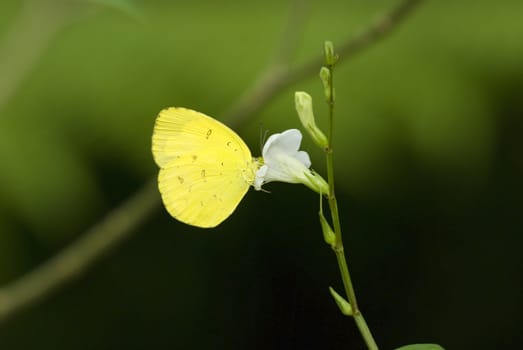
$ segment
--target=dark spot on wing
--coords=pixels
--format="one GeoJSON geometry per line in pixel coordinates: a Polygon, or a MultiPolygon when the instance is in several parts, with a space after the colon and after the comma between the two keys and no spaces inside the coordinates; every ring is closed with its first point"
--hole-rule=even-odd
{"type": "Polygon", "coordinates": [[[198,156],[196,155],[192,155],[193,162],[195,162],[197,160],[198,156]]]}
{"type": "Polygon", "coordinates": [[[212,133],[212,129],[210,129],[207,131],[206,138],[206,139],[210,139],[208,138],[210,137],[212,133]]]}
{"type": "Polygon", "coordinates": [[[184,178],[180,176],[178,176],[178,179],[181,185],[182,184],[184,183],[184,178]]]}

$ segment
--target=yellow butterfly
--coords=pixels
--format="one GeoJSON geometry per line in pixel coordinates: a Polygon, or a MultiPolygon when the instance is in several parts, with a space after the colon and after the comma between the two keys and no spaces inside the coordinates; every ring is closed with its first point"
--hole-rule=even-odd
{"type": "Polygon", "coordinates": [[[163,202],[169,213],[178,220],[190,225],[207,228],[216,226],[230,216],[254,181],[256,172],[261,167],[261,160],[252,157],[249,149],[242,139],[230,128],[218,121],[202,113],[190,109],[170,107],[161,111],[156,119],[152,139],[152,151],[155,162],[160,168],[158,183],[163,202]]]}

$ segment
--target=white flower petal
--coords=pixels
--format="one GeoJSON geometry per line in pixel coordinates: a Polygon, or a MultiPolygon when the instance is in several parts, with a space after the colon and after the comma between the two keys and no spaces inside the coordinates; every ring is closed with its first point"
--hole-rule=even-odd
{"type": "Polygon", "coordinates": [[[255,177],[254,184],[254,188],[259,191],[264,183],[266,175],[268,170],[268,166],[266,165],[262,165],[257,171],[255,177]]]}
{"type": "Polygon", "coordinates": [[[271,135],[265,144],[263,148],[262,155],[264,159],[270,158],[271,154],[276,153],[282,153],[293,154],[297,152],[300,146],[302,138],[302,135],[300,131],[296,129],[289,129],[279,134],[275,134],[271,135]]]}
{"type": "Polygon", "coordinates": [[[265,182],[278,181],[286,182],[291,183],[295,183],[299,182],[303,176],[303,172],[308,170],[300,161],[292,157],[285,154],[279,154],[276,159],[272,159],[272,163],[268,164],[268,169],[265,176],[265,182]]]}
{"type": "Polygon", "coordinates": [[[298,151],[295,157],[295,158],[299,160],[306,168],[310,168],[311,164],[311,161],[309,156],[307,152],[303,151],[298,151]]]}

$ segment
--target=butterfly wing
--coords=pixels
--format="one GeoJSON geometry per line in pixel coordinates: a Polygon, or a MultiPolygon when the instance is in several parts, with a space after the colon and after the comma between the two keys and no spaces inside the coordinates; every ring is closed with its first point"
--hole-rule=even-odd
{"type": "Polygon", "coordinates": [[[182,222],[199,227],[214,227],[227,218],[235,209],[247,191],[254,178],[253,161],[249,149],[236,133],[220,122],[201,113],[186,108],[169,108],[161,111],[157,118],[153,133],[152,144],[153,157],[160,168],[159,179],[159,189],[166,208],[171,215],[182,222]]]}

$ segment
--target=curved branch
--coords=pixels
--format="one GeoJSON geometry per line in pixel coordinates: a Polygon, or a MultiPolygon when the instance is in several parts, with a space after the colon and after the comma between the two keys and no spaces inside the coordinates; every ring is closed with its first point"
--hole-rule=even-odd
{"type": "MultiPolygon", "coordinates": [[[[226,115],[231,117],[227,120],[231,124],[239,124],[241,120],[259,110],[270,100],[283,90],[295,83],[307,77],[317,74],[324,61],[323,55],[318,55],[292,70],[286,68],[284,64],[277,62],[270,65],[247,91],[229,111],[226,115]]],[[[423,0],[404,0],[395,7],[375,19],[370,25],[366,27],[357,35],[344,41],[341,45],[336,45],[336,49],[340,56],[340,59],[344,62],[362,52],[366,49],[390,35],[416,7],[423,0]]],[[[342,64],[341,60],[338,64],[342,64]]]]}
{"type": "MultiPolygon", "coordinates": [[[[159,196],[156,187],[156,179],[149,182],[121,206],[108,214],[106,218],[86,232],[67,248],[32,271],[0,289],[0,322],[4,322],[29,306],[43,299],[59,287],[78,277],[95,261],[117,244],[130,236],[133,231],[149,217],[160,204],[159,196]]],[[[231,124],[240,124],[247,116],[251,116],[281,91],[299,80],[316,73],[323,61],[323,57],[316,57],[296,69],[290,71],[284,62],[277,59],[268,67],[247,93],[241,97],[230,111],[231,124]]],[[[338,50],[345,60],[369,47],[393,31],[415,7],[422,0],[405,0],[396,7],[382,16],[358,35],[339,46],[338,50]]],[[[288,58],[289,54],[275,56],[288,58]]]]}
{"type": "Polygon", "coordinates": [[[106,218],[86,232],[68,247],[64,249],[57,255],[10,284],[0,289],[0,323],[29,306],[39,301],[64,284],[78,277],[97,259],[109,251],[117,243],[130,236],[154,211],[160,204],[159,195],[156,189],[156,179],[148,183],[118,208],[108,213],[106,218]]]}

